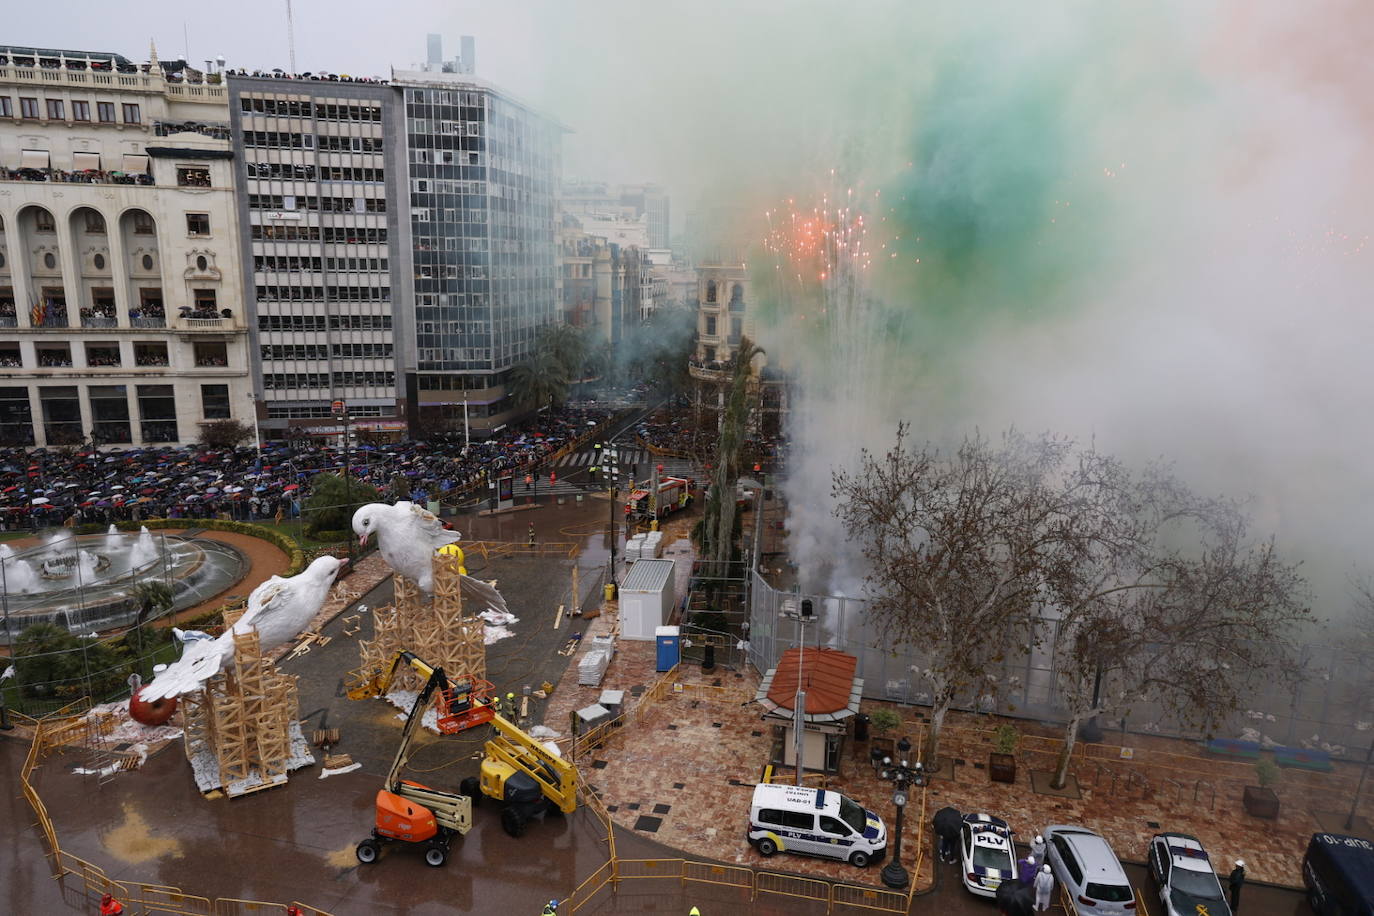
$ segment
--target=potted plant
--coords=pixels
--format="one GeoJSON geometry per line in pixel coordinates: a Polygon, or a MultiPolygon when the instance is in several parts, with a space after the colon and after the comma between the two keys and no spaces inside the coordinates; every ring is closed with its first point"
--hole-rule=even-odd
{"type": "Polygon", "coordinates": [[[1280,770],[1274,762],[1267,758],[1262,758],[1255,763],[1256,778],[1259,786],[1245,786],[1243,796],[1243,805],[1246,812],[1252,816],[1269,819],[1277,819],[1279,811],[1279,800],[1272,787],[1279,780],[1280,770]]]}
{"type": "Polygon", "coordinates": [[[1011,724],[1003,724],[994,731],[993,740],[995,751],[989,754],[988,774],[992,781],[1007,783],[1014,783],[1016,779],[1016,764],[1014,753],[1020,737],[1019,731],[1011,724]]]}
{"type": "Polygon", "coordinates": [[[883,757],[895,755],[895,740],[888,734],[901,727],[902,722],[901,717],[895,712],[883,706],[873,710],[869,715],[870,727],[875,734],[870,739],[870,758],[875,767],[879,766],[883,757]]]}

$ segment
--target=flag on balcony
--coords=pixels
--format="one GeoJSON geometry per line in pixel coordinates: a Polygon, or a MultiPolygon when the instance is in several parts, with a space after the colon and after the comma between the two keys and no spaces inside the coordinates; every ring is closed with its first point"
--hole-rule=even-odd
{"type": "Polygon", "coordinates": [[[46,309],[45,305],[40,302],[35,302],[31,308],[31,325],[36,327],[43,326],[46,309]]]}

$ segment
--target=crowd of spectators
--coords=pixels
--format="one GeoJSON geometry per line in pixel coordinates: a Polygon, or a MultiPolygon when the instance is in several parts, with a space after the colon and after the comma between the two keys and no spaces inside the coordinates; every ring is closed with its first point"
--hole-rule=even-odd
{"type": "MultiPolygon", "coordinates": [[[[334,438],[313,441],[300,437],[265,447],[260,461],[254,446],[215,450],[202,447],[80,450],[70,452],[0,448],[0,525],[7,529],[148,519],[226,517],[243,521],[299,517],[316,473],[342,473],[345,454],[334,438]]],[[[572,405],[465,448],[461,435],[383,445],[361,444],[349,449],[349,475],[376,487],[386,499],[427,500],[483,488],[487,479],[531,469],[559,449],[594,431],[615,413],[610,407],[572,405]]]]}

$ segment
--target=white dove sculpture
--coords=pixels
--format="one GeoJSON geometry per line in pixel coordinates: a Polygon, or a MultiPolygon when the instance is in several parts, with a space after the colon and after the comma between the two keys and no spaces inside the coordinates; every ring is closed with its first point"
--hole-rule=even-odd
{"type": "MultiPolygon", "coordinates": [[[[432,560],[437,549],[445,545],[457,542],[462,536],[457,532],[446,529],[434,514],[408,501],[400,501],[392,505],[373,503],[362,506],[353,515],[352,527],[364,547],[371,536],[376,535],[381,555],[395,571],[416,582],[424,594],[433,594],[432,560]]],[[[463,574],[460,579],[460,589],[465,602],[472,602],[479,606],[477,610],[492,609],[507,614],[506,602],[490,584],[463,574]]]]}
{"type": "Polygon", "coordinates": [[[234,650],[233,634],[257,630],[261,649],[265,652],[284,644],[297,636],[320,610],[340,570],[347,561],[330,556],[316,558],[301,574],[288,578],[273,576],[250,592],[245,612],[231,629],[215,639],[195,639],[185,642],[181,658],[156,676],[153,681],[139,690],[135,698],[147,704],[193,691],[220,671],[222,666],[233,658],[234,650]]]}

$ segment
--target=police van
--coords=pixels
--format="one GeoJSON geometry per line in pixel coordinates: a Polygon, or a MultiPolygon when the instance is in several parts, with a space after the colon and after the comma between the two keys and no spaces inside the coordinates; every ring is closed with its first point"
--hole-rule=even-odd
{"type": "Polygon", "coordinates": [[[749,842],[765,857],[780,851],[840,859],[860,868],[882,860],[886,853],[887,833],[884,824],[877,815],[839,793],[822,789],[776,784],[758,784],[753,795],[748,832],[749,842]]]}
{"type": "Polygon", "coordinates": [[[1310,908],[1316,916],[1374,916],[1374,844],[1362,838],[1326,833],[1312,835],[1303,863],[1303,874],[1310,908]]]}

